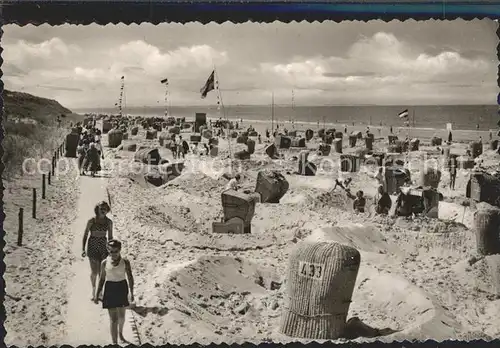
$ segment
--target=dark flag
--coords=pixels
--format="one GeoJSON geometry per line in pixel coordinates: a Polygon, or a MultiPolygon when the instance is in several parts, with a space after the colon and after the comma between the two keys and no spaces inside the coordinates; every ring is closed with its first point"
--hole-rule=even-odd
{"type": "Polygon", "coordinates": [[[215,71],[212,71],[212,72],[210,76],[203,87],[200,90],[202,100],[203,99],[207,96],[208,92],[209,92],[215,88],[215,71]]]}
{"type": "Polygon", "coordinates": [[[168,84],[168,78],[164,78],[166,79],[161,80],[161,84],[168,84]]]}

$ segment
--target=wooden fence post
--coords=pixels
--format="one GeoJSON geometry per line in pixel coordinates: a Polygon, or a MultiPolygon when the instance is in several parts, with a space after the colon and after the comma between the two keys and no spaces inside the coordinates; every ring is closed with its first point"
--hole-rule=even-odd
{"type": "Polygon", "coordinates": [[[56,163],[55,157],[53,157],[52,160],[52,166],[51,170],[52,172],[52,176],[54,176],[56,163]]]}
{"type": "Polygon", "coordinates": [[[32,209],[32,215],[33,219],[36,219],[36,204],[37,199],[36,188],[33,188],[33,192],[32,209]]]}
{"type": "Polygon", "coordinates": [[[45,199],[46,197],[46,174],[42,174],[42,199],[45,199]]]}
{"type": "Polygon", "coordinates": [[[51,185],[51,174],[49,171],[48,176],[48,185],[51,185]]]}
{"type": "Polygon", "coordinates": [[[22,246],[23,230],[23,221],[24,209],[22,208],[19,209],[18,220],[18,235],[17,244],[18,246],[22,246]]]}

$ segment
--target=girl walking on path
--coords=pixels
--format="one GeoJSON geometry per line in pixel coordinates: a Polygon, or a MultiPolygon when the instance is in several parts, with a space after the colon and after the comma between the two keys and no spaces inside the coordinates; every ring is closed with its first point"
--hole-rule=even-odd
{"type": "Polygon", "coordinates": [[[107,245],[108,240],[113,240],[113,222],[106,216],[110,211],[109,204],[103,201],[94,207],[95,216],[89,220],[85,229],[83,238],[82,257],[88,256],[91,270],[90,278],[92,287],[92,294],[91,299],[95,301],[96,295],[96,280],[99,273],[102,261],[108,256],[107,245]]]}
{"type": "Polygon", "coordinates": [[[102,301],[102,307],[108,310],[110,321],[110,330],[113,344],[117,344],[117,340],[119,337],[121,342],[127,343],[123,335],[123,329],[125,321],[125,311],[129,304],[128,296],[130,292],[130,302],[134,303],[134,281],[129,260],[121,256],[121,242],[117,240],[111,240],[107,243],[109,255],[102,263],[97,292],[93,302],[98,303],[98,298],[104,286],[104,293],[102,301]]]}

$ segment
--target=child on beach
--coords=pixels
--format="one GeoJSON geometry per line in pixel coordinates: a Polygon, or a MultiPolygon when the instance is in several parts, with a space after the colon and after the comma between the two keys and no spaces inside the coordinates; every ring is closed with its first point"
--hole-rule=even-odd
{"type": "Polygon", "coordinates": [[[229,190],[233,190],[237,191],[239,187],[239,183],[241,176],[240,178],[240,174],[236,174],[235,177],[230,180],[227,185],[225,189],[226,191],[229,190]]]}
{"type": "Polygon", "coordinates": [[[121,242],[117,240],[110,240],[107,245],[109,255],[106,259],[102,261],[98,289],[94,301],[97,305],[99,296],[104,287],[104,292],[102,302],[102,307],[108,310],[111,324],[110,329],[113,344],[117,344],[118,338],[124,343],[128,343],[123,335],[123,331],[125,320],[125,312],[130,303],[128,297],[130,293],[130,302],[134,303],[134,281],[129,260],[121,256],[121,242]]]}
{"type": "Polygon", "coordinates": [[[103,201],[94,207],[95,216],[87,221],[87,225],[84,232],[82,250],[82,257],[88,256],[91,270],[91,274],[90,278],[92,287],[92,299],[94,300],[97,295],[95,294],[96,278],[100,271],[101,262],[108,256],[106,245],[107,241],[113,239],[113,222],[106,216],[110,210],[109,204],[103,201]]]}
{"type": "Polygon", "coordinates": [[[356,193],[356,198],[353,203],[353,207],[354,211],[359,213],[363,213],[365,212],[366,200],[363,195],[365,194],[361,190],[356,193]]]}

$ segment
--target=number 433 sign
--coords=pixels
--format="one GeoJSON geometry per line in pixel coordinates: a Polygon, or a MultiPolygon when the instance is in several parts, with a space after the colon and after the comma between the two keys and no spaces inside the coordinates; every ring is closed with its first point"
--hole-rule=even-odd
{"type": "Polygon", "coordinates": [[[324,264],[318,264],[306,262],[301,261],[300,263],[299,261],[299,275],[304,277],[313,279],[322,280],[323,278],[324,268],[324,264]]]}

